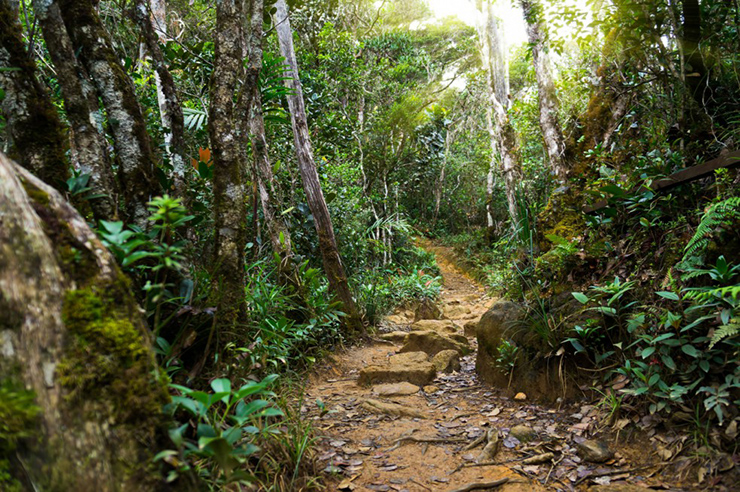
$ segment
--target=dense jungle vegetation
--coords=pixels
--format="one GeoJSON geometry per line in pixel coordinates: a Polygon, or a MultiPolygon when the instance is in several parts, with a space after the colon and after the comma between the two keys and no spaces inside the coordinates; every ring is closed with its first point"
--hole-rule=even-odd
{"type": "Polygon", "coordinates": [[[301,418],[301,406],[323,405],[302,398],[304,377],[330,353],[370,340],[394,311],[435,302],[443,286],[435,258],[420,240],[455,248],[459,264],[496,296],[522,308],[517,325],[492,351],[502,382],[552,373],[561,383],[539,398],[592,401],[608,411],[611,426],[677,430],[689,437],[684,448],[700,464],[728,456],[737,464],[740,408],[740,1],[727,0],[460,0],[460,17],[440,15],[442,2],[394,0],[0,0],[0,490],[56,490],[313,490],[330,481],[317,464],[313,423],[301,418]]]}

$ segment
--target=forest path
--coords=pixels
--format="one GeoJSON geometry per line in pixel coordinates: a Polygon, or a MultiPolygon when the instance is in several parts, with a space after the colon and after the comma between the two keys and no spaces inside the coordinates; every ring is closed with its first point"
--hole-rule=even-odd
{"type": "MultiPolygon", "coordinates": [[[[579,467],[575,449],[564,441],[589,418],[577,412],[589,411],[577,407],[567,412],[505,397],[500,390],[480,384],[475,371],[475,337],[469,336],[472,353],[460,358],[460,370],[449,373],[439,372],[432,383],[420,389],[407,384],[364,386],[359,384],[360,375],[369,366],[388,367],[390,358],[400,350],[402,344],[382,341],[349,349],[334,356],[309,379],[303,409],[303,418],[311,419],[321,438],[319,444],[320,464],[339,478],[329,485],[329,490],[350,491],[455,491],[473,483],[509,480],[494,490],[506,492],[549,490],[573,490],[587,467],[579,467]],[[472,449],[464,449],[474,440],[495,434],[500,435],[500,442],[489,446],[498,448],[494,465],[463,467],[481,459],[484,443],[472,449]],[[525,464],[520,461],[526,457],[539,456],[552,451],[561,463],[553,466],[549,459],[540,464],[525,464]],[[417,416],[390,416],[377,409],[378,402],[387,409],[388,403],[402,406],[389,408],[417,416]],[[537,437],[529,444],[520,443],[512,434],[536,433],[537,437]],[[410,387],[413,394],[386,394],[406,389],[410,387]]],[[[462,331],[462,323],[479,318],[493,302],[476,283],[454,266],[450,249],[424,244],[425,248],[435,252],[444,280],[444,284],[439,303],[445,316],[462,331]]],[[[413,313],[402,312],[389,317],[395,323],[385,329],[408,330],[413,321],[413,313]]],[[[597,490],[631,490],[606,488],[597,490]]]]}

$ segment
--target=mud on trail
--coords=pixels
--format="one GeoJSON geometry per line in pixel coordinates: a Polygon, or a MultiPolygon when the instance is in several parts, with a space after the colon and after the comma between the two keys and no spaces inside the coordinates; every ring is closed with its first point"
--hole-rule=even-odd
{"type": "Polygon", "coordinates": [[[602,419],[599,409],[592,405],[573,405],[558,409],[540,406],[518,393],[515,398],[504,397],[505,391],[479,383],[475,371],[475,335],[466,324],[478,321],[495,300],[486,296],[483,289],[454,266],[450,250],[438,247],[429,247],[435,252],[444,280],[439,306],[446,321],[422,322],[422,328],[442,333],[442,338],[458,342],[466,334],[471,352],[459,358],[459,367],[454,360],[439,361],[414,349],[402,354],[405,333],[415,328],[413,312],[403,311],[389,317],[390,323],[372,344],[352,348],[336,355],[315,372],[307,384],[302,417],[312,420],[319,435],[319,464],[337,477],[328,489],[343,491],[439,491],[494,490],[505,492],[551,490],[588,490],[622,492],[645,490],[647,485],[668,488],[656,479],[660,466],[649,466],[644,451],[621,448],[615,453],[604,445],[613,446],[613,440],[597,441],[591,435],[602,419]],[[439,367],[433,380],[425,381],[429,367],[435,363],[439,367]]]}

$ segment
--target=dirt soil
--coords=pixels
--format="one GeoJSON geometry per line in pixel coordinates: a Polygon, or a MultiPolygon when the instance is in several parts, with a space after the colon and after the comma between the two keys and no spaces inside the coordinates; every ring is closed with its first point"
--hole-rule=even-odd
{"type": "MultiPolygon", "coordinates": [[[[321,437],[319,444],[320,464],[337,479],[329,484],[329,490],[350,491],[418,491],[495,490],[505,492],[551,490],[587,490],[625,492],[644,490],[648,487],[666,490],[688,490],[666,484],[659,458],[646,450],[651,444],[624,446],[617,432],[619,449],[615,449],[615,432],[597,442],[610,448],[610,458],[599,464],[586,461],[579,447],[606,428],[603,410],[592,405],[572,404],[557,408],[542,407],[519,393],[516,398],[505,398],[503,390],[482,385],[475,374],[475,338],[469,337],[472,353],[460,359],[462,370],[446,374],[439,373],[433,384],[412,395],[382,397],[373,392],[378,388],[358,386],[359,370],[368,365],[383,365],[402,345],[379,340],[371,344],[352,348],[337,354],[309,379],[302,411],[304,419],[312,419],[321,437]],[[424,419],[373,413],[363,403],[368,399],[397,404],[421,412],[424,419]],[[473,449],[466,449],[475,439],[498,434],[497,452],[492,460],[479,458],[485,442],[473,449]],[[464,488],[470,484],[496,481],[509,480],[496,488],[464,488]],[[534,435],[528,443],[513,437],[523,430],[534,435]],[[533,457],[535,462],[527,464],[524,460],[533,457]]],[[[440,307],[459,326],[478,319],[495,300],[487,297],[481,287],[454,266],[451,252],[445,248],[433,247],[444,278],[440,307]]],[[[401,311],[390,317],[391,323],[381,331],[408,331],[414,313],[401,311]]],[[[665,443],[665,449],[671,449],[671,443],[665,443]]]]}

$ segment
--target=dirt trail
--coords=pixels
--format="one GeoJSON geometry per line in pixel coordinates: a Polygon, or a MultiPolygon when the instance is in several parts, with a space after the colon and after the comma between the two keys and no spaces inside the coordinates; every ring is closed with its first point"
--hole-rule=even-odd
{"type": "MultiPolygon", "coordinates": [[[[461,370],[447,374],[439,373],[431,386],[407,396],[377,396],[377,386],[362,387],[358,383],[359,372],[368,365],[383,365],[398,351],[401,345],[386,342],[357,347],[337,355],[309,381],[304,407],[304,417],[312,419],[323,438],[320,443],[321,465],[337,473],[338,481],[330,486],[330,490],[381,491],[452,491],[474,482],[490,482],[505,478],[510,481],[495,489],[503,492],[553,490],[585,490],[579,483],[586,469],[593,470],[595,466],[581,467],[572,440],[588,428],[590,407],[556,410],[504,397],[499,390],[480,384],[475,373],[475,338],[469,337],[472,353],[461,358],[461,370]],[[487,435],[490,428],[501,437],[494,465],[472,466],[484,446],[468,450],[463,449],[478,437],[487,435]],[[369,399],[399,404],[420,412],[425,418],[399,417],[373,413],[363,403],[369,399]],[[537,435],[528,445],[512,437],[510,429],[524,425],[537,435]],[[540,464],[524,464],[520,461],[528,456],[539,456],[553,451],[553,460],[540,464]],[[417,440],[397,441],[409,437],[417,440]]],[[[444,285],[439,303],[444,314],[459,326],[469,321],[478,319],[494,301],[485,296],[482,288],[451,264],[450,252],[442,248],[429,248],[435,252],[444,278],[444,285]]],[[[395,314],[389,330],[408,330],[414,313],[395,314]]],[[[618,454],[610,463],[615,466],[629,466],[618,454]]]]}

